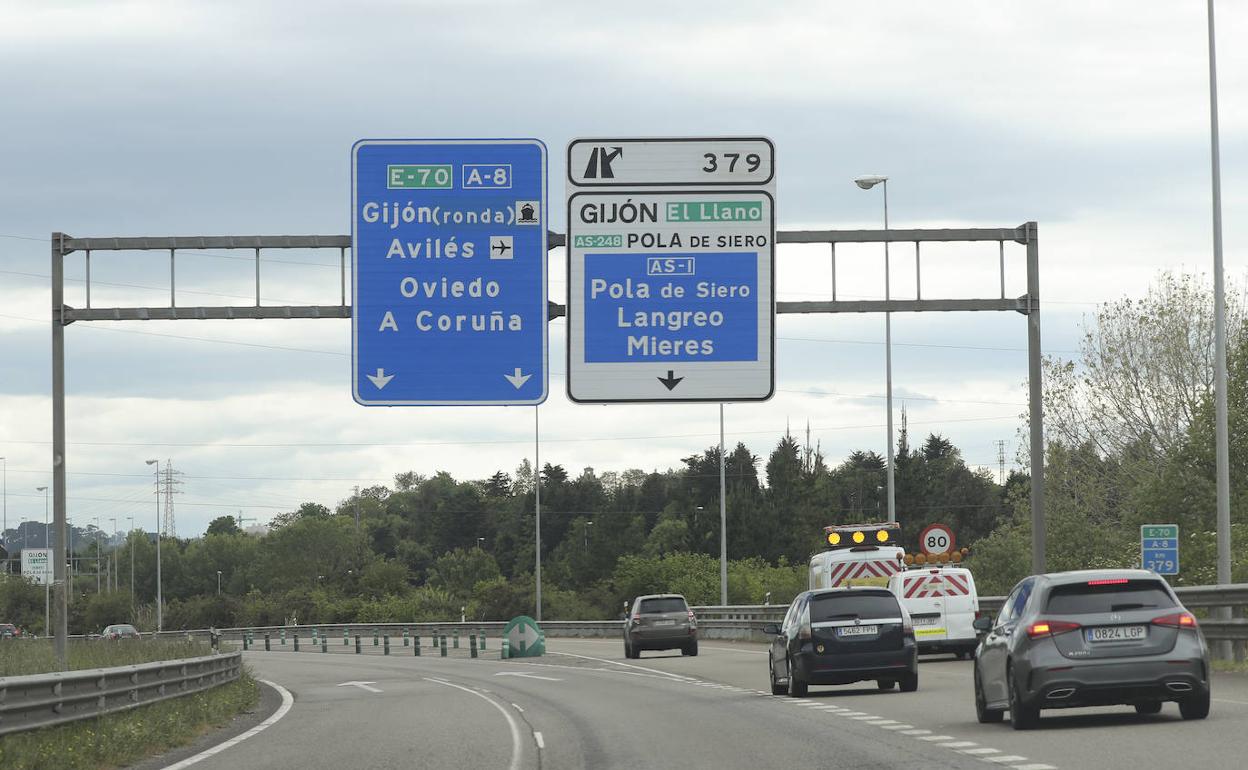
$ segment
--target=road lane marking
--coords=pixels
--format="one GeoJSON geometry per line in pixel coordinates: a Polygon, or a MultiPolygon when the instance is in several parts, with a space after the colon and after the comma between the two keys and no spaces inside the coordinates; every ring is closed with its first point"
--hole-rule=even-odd
{"type": "Polygon", "coordinates": [[[671,678],[678,681],[691,682],[698,681],[692,677],[685,676],[647,667],[624,663],[617,661],[589,656],[563,652],[547,651],[553,655],[560,655],[594,661],[638,670],[671,678]]]}
{"type": "Polygon", "coordinates": [[[909,732],[912,727],[912,725],[897,723],[898,724],[886,725],[880,725],[882,729],[891,730],[901,730],[909,732]]]}
{"type": "Polygon", "coordinates": [[[504,716],[509,726],[513,745],[511,761],[508,766],[509,770],[516,770],[520,767],[521,751],[521,730],[515,718],[511,713],[492,698],[473,689],[440,679],[425,677],[424,680],[458,689],[486,701],[504,716]]]}
{"type": "Polygon", "coordinates": [[[287,689],[272,681],[262,679],[258,681],[275,689],[281,697],[281,703],[278,709],[269,717],[259,724],[243,733],[174,764],[167,766],[162,770],[181,770],[219,753],[265,730],[283,718],[290,710],[293,704],[293,696],[287,689]]]}
{"type": "Polygon", "coordinates": [[[928,735],[932,732],[930,730],[922,729],[909,729],[903,731],[902,734],[912,736],[928,735]]]}
{"type": "Polygon", "coordinates": [[[1236,705],[1244,705],[1248,706],[1248,702],[1227,699],[1217,698],[1211,698],[1214,702],[1235,704],[1236,705]]]}
{"type": "Polygon", "coordinates": [[[1016,762],[1024,762],[1028,759],[1022,756],[1014,755],[1000,755],[1002,756],[984,757],[985,761],[1002,764],[1016,762]]]}
{"type": "Polygon", "coordinates": [[[979,745],[975,742],[967,741],[955,741],[957,740],[949,742],[937,744],[942,747],[953,749],[963,749],[979,745]]]}
{"type": "Polygon", "coordinates": [[[515,709],[521,713],[524,713],[524,709],[517,704],[513,703],[509,704],[512,705],[515,709]]]}
{"type": "Polygon", "coordinates": [[[520,672],[513,672],[503,671],[494,673],[495,676],[512,676],[547,681],[555,682],[564,681],[561,679],[520,672]]]}
{"type": "Polygon", "coordinates": [[[929,741],[950,741],[955,739],[954,736],[944,735],[926,735],[918,737],[918,740],[929,741]]]}
{"type": "Polygon", "coordinates": [[[875,715],[864,714],[859,716],[853,717],[854,721],[864,721],[880,719],[875,715]]]}
{"type": "Polygon", "coordinates": [[[545,745],[542,733],[538,731],[534,731],[533,735],[537,746],[540,749],[544,749],[545,745]]]}
{"type": "Polygon", "coordinates": [[[1055,766],[1047,764],[1029,764],[1025,765],[1014,766],[1013,770],[1058,770],[1055,766]]]}
{"type": "Polygon", "coordinates": [[[349,686],[353,686],[363,690],[375,693],[379,693],[383,692],[381,689],[370,686],[376,683],[372,681],[349,681],[337,685],[337,687],[349,686]]]}
{"type": "Polygon", "coordinates": [[[982,748],[965,749],[961,752],[969,755],[982,757],[989,754],[1001,754],[999,750],[993,748],[981,747],[982,748]]]}

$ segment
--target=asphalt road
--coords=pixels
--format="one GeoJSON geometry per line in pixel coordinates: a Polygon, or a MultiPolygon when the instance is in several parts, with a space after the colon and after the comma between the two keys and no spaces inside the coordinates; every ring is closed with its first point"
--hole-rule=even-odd
{"type": "Polygon", "coordinates": [[[651,652],[636,661],[624,659],[619,641],[550,639],[546,658],[500,661],[494,648],[479,659],[404,656],[401,646],[388,658],[376,653],[252,652],[245,655],[256,676],[284,686],[295,696],[289,714],[266,730],[194,765],[198,768],[393,768],[397,767],[548,768],[658,768],[667,767],[764,768],[786,766],[825,768],[982,768],[987,764],[1020,769],[1181,767],[1195,762],[1212,767],[1238,767],[1248,753],[1248,677],[1229,675],[1215,679],[1213,711],[1207,721],[1183,722],[1172,704],[1158,716],[1140,717],[1130,707],[1045,713],[1039,730],[1016,733],[1007,724],[981,725],[974,720],[969,663],[937,658],[923,659],[918,693],[880,692],[873,686],[815,687],[807,699],[767,695],[766,650],[763,646],[704,641],[698,658],[651,652]]]}

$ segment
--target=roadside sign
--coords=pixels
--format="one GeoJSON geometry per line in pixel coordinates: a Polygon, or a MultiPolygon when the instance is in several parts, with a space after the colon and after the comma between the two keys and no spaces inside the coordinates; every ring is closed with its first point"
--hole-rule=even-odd
{"type": "Polygon", "coordinates": [[[920,534],[919,543],[921,552],[930,555],[937,555],[952,552],[955,546],[955,538],[952,528],[945,524],[934,523],[925,528],[920,534]]]}
{"type": "Polygon", "coordinates": [[[774,145],[765,138],[687,138],[679,139],[576,139],[568,146],[568,395],[573,401],[595,403],[628,402],[756,401],[769,399],[774,391],[774,290],[775,194],[774,145]]]}
{"type": "Polygon", "coordinates": [[[1141,564],[1143,569],[1151,570],[1161,575],[1174,575],[1179,573],[1179,547],[1178,543],[1179,529],[1177,524],[1141,525],[1141,564]]]}
{"type": "Polygon", "coordinates": [[[537,622],[527,616],[518,616],[510,621],[504,629],[501,637],[509,642],[509,657],[536,657],[544,654],[544,637],[537,622]]]}
{"type": "Polygon", "coordinates": [[[352,251],[353,255],[352,384],[354,400],[365,406],[436,405],[516,405],[540,403],[546,399],[548,378],[546,264],[547,236],[547,161],[545,145],[534,139],[465,139],[457,140],[360,140],[352,149],[352,251]]]}
{"type": "Polygon", "coordinates": [[[26,548],[21,551],[21,573],[37,584],[50,584],[53,580],[52,557],[52,549],[42,548],[36,549],[26,548]]]}

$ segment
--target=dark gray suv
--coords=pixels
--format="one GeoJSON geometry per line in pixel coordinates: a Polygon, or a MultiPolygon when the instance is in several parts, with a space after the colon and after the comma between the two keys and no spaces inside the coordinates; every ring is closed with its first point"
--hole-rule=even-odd
{"type": "Polygon", "coordinates": [[[628,616],[625,620],[623,632],[626,658],[637,659],[643,650],[653,650],[680,649],[685,656],[696,656],[698,652],[697,619],[683,596],[678,594],[660,594],[637,597],[628,616]]]}
{"type": "Polygon", "coordinates": [[[834,685],[874,679],[882,691],[899,684],[902,692],[914,692],[918,686],[917,649],[913,627],[907,613],[894,594],[884,588],[859,588],[817,589],[799,594],[790,606],[782,626],[766,623],[764,631],[775,636],[769,652],[769,674],[772,695],[806,696],[809,685],[834,685]]]}
{"type": "Polygon", "coordinates": [[[974,665],[975,706],[979,722],[999,722],[1008,709],[1015,730],[1035,727],[1042,709],[1131,704],[1141,714],[1158,714],[1164,701],[1176,701],[1184,719],[1203,719],[1210,710],[1209,653],[1195,617],[1182,606],[1171,589],[1157,574],[1142,570],[1090,570],[1030,576],[1014,586],[995,622],[983,617],[975,622],[986,634],[979,645],[974,665]]]}

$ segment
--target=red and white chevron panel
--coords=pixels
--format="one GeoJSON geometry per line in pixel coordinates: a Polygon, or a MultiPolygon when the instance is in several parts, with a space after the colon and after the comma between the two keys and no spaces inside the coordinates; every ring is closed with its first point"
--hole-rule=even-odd
{"type": "Polygon", "coordinates": [[[864,561],[845,562],[831,565],[829,571],[829,586],[838,587],[844,581],[862,578],[887,578],[900,571],[900,567],[894,562],[889,560],[868,560],[864,561]]]}
{"type": "Polygon", "coordinates": [[[947,596],[965,596],[970,594],[969,580],[966,576],[952,573],[941,573],[936,575],[928,574],[917,575],[906,579],[904,586],[904,598],[935,598],[947,596]]]}

